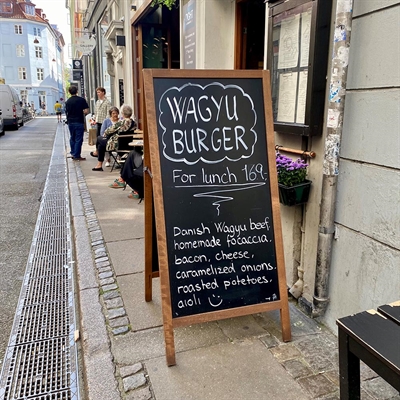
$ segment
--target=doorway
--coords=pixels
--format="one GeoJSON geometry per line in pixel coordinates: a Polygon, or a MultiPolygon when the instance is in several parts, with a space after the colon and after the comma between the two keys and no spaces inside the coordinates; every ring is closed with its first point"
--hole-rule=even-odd
{"type": "Polygon", "coordinates": [[[236,13],[236,34],[235,69],[263,69],[264,63],[265,20],[266,10],[266,5],[264,0],[237,0],[236,13]]]}
{"type": "Polygon", "coordinates": [[[166,7],[156,7],[149,9],[149,12],[140,19],[133,29],[134,37],[133,43],[135,43],[134,52],[134,58],[136,62],[134,66],[135,115],[136,115],[139,128],[143,129],[144,117],[144,105],[142,93],[143,84],[142,81],[142,68],[180,69],[180,41],[179,18],[179,1],[178,6],[174,7],[170,10],[166,7]]]}

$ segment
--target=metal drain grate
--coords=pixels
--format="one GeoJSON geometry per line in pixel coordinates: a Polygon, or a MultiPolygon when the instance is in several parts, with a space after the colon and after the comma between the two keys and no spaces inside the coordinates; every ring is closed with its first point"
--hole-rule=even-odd
{"type": "MultiPolygon", "coordinates": [[[[10,363],[13,368],[13,374],[8,376],[5,388],[5,399],[36,399],[34,397],[68,389],[70,389],[73,384],[76,392],[77,382],[77,378],[76,373],[71,373],[71,364],[76,362],[74,352],[70,352],[71,343],[68,343],[68,338],[63,337],[54,339],[46,340],[10,347],[7,351],[5,359],[6,363],[10,363]]],[[[69,399],[73,399],[72,395],[69,399]]]]}
{"type": "Polygon", "coordinates": [[[64,141],[63,128],[58,127],[47,177],[23,283],[12,330],[4,361],[0,379],[0,400],[79,400],[77,373],[77,349],[74,341],[75,321],[73,289],[73,271],[72,248],[66,160],[59,155],[64,153],[64,141]]]}

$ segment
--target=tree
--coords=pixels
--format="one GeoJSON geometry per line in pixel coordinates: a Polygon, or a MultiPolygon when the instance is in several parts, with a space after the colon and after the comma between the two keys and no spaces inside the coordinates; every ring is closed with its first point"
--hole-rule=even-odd
{"type": "Polygon", "coordinates": [[[71,84],[71,65],[67,63],[64,63],[64,71],[63,69],[64,74],[63,79],[66,92],[66,96],[68,99],[69,95],[69,91],[68,91],[71,84]]]}
{"type": "Polygon", "coordinates": [[[166,6],[170,11],[174,5],[175,7],[176,1],[177,0],[153,0],[152,3],[152,5],[153,7],[157,5],[162,6],[166,6]]]}

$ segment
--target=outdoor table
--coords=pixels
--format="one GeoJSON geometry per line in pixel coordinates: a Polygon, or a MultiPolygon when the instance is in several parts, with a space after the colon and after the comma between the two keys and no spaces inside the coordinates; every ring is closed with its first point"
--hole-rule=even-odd
{"type": "Polygon", "coordinates": [[[141,139],[137,140],[133,140],[133,141],[128,143],[128,145],[133,147],[138,146],[142,146],[143,148],[143,140],[141,139]]]}
{"type": "Polygon", "coordinates": [[[339,330],[339,362],[340,384],[340,399],[345,400],[360,399],[360,359],[396,389],[400,392],[400,301],[381,306],[376,310],[365,311],[353,315],[338,319],[337,323],[339,330]]]}

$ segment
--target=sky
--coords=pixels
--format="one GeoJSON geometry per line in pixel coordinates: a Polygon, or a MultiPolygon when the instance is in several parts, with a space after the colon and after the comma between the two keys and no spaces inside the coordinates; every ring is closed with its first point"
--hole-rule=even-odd
{"type": "Polygon", "coordinates": [[[64,62],[69,62],[68,54],[68,50],[71,42],[70,34],[69,13],[68,9],[65,6],[65,0],[31,0],[32,3],[35,4],[36,8],[41,8],[45,14],[50,24],[55,24],[58,26],[58,30],[62,33],[65,43],[64,51],[65,55],[64,58],[64,62]]]}

